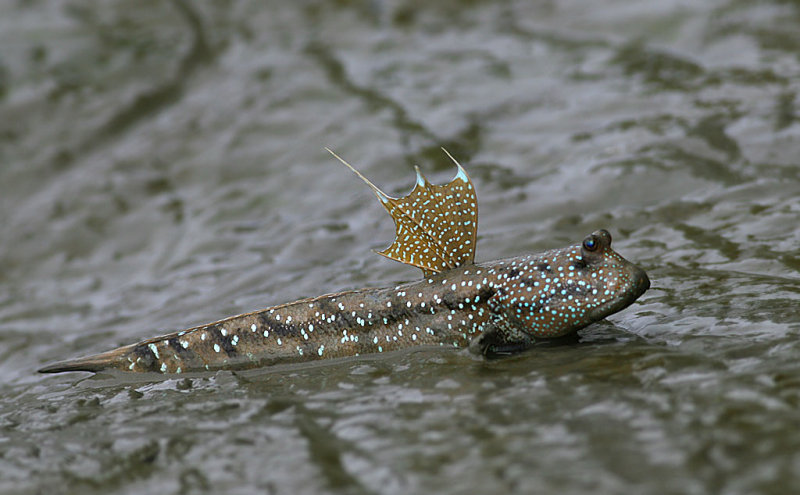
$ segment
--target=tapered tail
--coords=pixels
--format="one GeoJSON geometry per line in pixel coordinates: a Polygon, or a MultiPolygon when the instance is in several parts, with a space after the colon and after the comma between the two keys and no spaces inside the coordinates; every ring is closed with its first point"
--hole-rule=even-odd
{"type": "Polygon", "coordinates": [[[59,362],[43,367],[38,370],[39,373],[56,373],[77,371],[96,372],[111,368],[118,368],[127,363],[126,357],[128,354],[125,348],[119,348],[111,351],[76,359],[59,362]]]}

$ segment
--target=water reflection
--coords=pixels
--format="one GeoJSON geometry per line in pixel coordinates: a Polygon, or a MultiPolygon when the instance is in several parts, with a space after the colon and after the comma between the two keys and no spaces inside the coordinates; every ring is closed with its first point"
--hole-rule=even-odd
{"type": "Polygon", "coordinates": [[[798,321],[798,182],[797,151],[798,7],[792,2],[615,3],[513,2],[352,2],[312,5],[176,2],[38,2],[0,4],[0,216],[0,388],[0,492],[263,491],[277,493],[453,493],[553,491],[564,493],[787,493],[797,489],[798,321]],[[368,252],[387,245],[394,230],[366,192],[322,150],[332,145],[393,194],[408,192],[413,163],[438,183],[452,174],[438,148],[444,146],[469,168],[481,201],[478,259],[486,260],[561,246],[601,227],[611,230],[620,251],[646,268],[654,285],[636,306],[584,331],[579,343],[539,348],[513,359],[484,362],[459,353],[423,352],[250,375],[221,374],[162,381],[66,377],[43,379],[33,373],[43,362],[113,347],[170,330],[331,290],[392,284],[418,275],[368,252]]]}

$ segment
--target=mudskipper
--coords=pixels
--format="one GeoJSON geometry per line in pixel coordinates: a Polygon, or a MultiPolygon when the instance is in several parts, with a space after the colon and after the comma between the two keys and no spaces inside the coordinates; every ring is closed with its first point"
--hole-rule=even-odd
{"type": "Polygon", "coordinates": [[[473,184],[464,168],[445,150],[458,169],[454,178],[446,185],[432,185],[416,168],[416,185],[407,197],[390,197],[329,149],[330,153],[357,174],[370,187],[396,223],[396,237],[392,244],[378,254],[422,269],[422,280],[386,288],[373,288],[334,293],[275,306],[161,336],[99,354],[49,365],[38,371],[45,373],[115,369],[131,372],[177,373],[210,370],[232,370],[394,351],[415,346],[468,347],[472,352],[486,356],[516,353],[531,347],[535,340],[563,337],[630,305],[650,287],[646,273],[611,249],[611,235],[604,229],[588,235],[581,243],[532,255],[481,263],[474,263],[478,215],[477,198],[473,184]]]}

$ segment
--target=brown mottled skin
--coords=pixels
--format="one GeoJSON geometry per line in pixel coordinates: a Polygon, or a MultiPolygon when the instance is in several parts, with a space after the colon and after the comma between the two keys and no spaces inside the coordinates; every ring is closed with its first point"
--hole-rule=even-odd
{"type": "MultiPolygon", "coordinates": [[[[487,285],[480,288],[458,286],[456,291],[440,291],[435,300],[425,280],[391,288],[358,290],[320,296],[229,318],[188,330],[159,337],[97,355],[94,360],[82,360],[79,369],[85,371],[96,371],[113,367],[121,370],[161,372],[161,365],[166,364],[166,372],[229,369],[241,369],[363,354],[386,352],[414,345],[450,345],[465,346],[474,330],[461,325],[461,321],[480,324],[487,320],[486,301],[493,292],[487,285]],[[448,324],[447,315],[460,323],[455,331],[441,331],[448,324]],[[147,344],[158,344],[157,359],[147,344]],[[473,301],[476,296],[480,301],[475,304],[465,304],[466,299],[473,301]],[[478,311],[472,307],[484,309],[483,316],[476,318],[478,311]],[[416,297],[424,287],[426,296],[422,299],[416,297]],[[415,297],[397,296],[403,291],[415,297]],[[186,349],[180,344],[182,340],[189,344],[186,349]],[[236,345],[231,344],[234,337],[239,337],[236,345]],[[341,311],[339,304],[350,310],[341,311]],[[313,330],[309,331],[309,324],[314,324],[313,330]],[[450,307],[457,312],[452,316],[450,307]],[[363,317],[365,326],[359,323],[363,317]],[[263,337],[266,329],[269,337],[263,337]]],[[[434,285],[442,279],[454,284],[465,278],[464,272],[477,269],[473,266],[458,269],[453,273],[433,277],[434,285]]],[[[41,370],[54,373],[69,365],[57,365],[41,370]]]]}
{"type": "Polygon", "coordinates": [[[628,306],[650,287],[646,273],[611,249],[611,235],[603,229],[587,236],[581,244],[527,256],[479,264],[473,263],[478,204],[469,178],[459,164],[459,174],[446,186],[431,185],[418,173],[418,184],[409,196],[391,199],[365,179],[395,220],[398,238],[382,255],[422,268],[425,279],[389,288],[355,290],[320,296],[237,316],[83,358],[57,363],[38,370],[43,373],[115,369],[131,372],[175,373],[226,369],[231,370],[386,352],[416,346],[468,347],[477,354],[490,355],[517,352],[530,347],[535,339],[563,337],[628,306]]]}
{"type": "Polygon", "coordinates": [[[358,290],[320,296],[226,319],[206,325],[152,339],[86,358],[56,364],[43,368],[40,372],[93,371],[114,368],[125,371],[178,373],[192,371],[248,368],[391,351],[420,345],[471,346],[473,351],[483,354],[515,352],[529,347],[536,338],[553,338],[570,334],[631,304],[650,286],[645,272],[622,258],[610,248],[610,235],[604,230],[588,236],[599,244],[594,253],[581,245],[531,256],[458,267],[422,280],[390,288],[358,290]],[[541,289],[526,291],[563,267],[576,266],[575,275],[562,280],[543,296],[541,289]],[[585,309],[579,318],[558,320],[552,325],[551,308],[576,308],[575,301],[582,301],[585,309]],[[548,328],[522,322],[514,311],[524,300],[528,313],[548,317],[548,328]],[[614,294],[605,301],[592,301],[591,290],[602,292],[612,289],[614,294]],[[514,289],[524,294],[515,305],[501,302],[514,289]],[[580,253],[580,261],[570,260],[574,252],[580,253]],[[594,277],[601,269],[605,276],[594,277]]]}

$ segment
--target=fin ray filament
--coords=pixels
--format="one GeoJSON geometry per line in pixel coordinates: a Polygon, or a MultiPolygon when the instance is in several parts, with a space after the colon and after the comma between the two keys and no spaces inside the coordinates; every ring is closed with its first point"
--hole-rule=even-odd
{"type": "Polygon", "coordinates": [[[477,200],[474,188],[465,170],[446,150],[442,149],[458,168],[457,175],[446,185],[430,184],[416,166],[417,181],[409,195],[398,198],[387,195],[348,163],[326,147],[325,149],[358,175],[373,191],[394,220],[396,227],[396,238],[390,246],[377,253],[388,258],[422,269],[425,276],[445,271],[474,261],[477,227],[477,200]]]}

